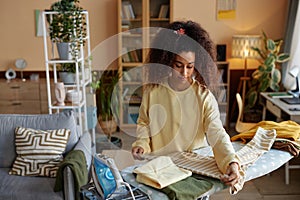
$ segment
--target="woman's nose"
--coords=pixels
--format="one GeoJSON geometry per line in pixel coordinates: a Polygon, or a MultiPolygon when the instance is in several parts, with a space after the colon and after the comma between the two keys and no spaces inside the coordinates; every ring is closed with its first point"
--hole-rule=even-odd
{"type": "Polygon", "coordinates": [[[187,75],[187,67],[185,67],[187,66],[183,67],[182,71],[182,75],[187,75]]]}

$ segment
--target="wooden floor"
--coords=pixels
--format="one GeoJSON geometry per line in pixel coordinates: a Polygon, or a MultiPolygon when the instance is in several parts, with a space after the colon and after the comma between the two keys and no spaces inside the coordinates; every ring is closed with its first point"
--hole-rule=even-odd
{"type": "MultiPolygon", "coordinates": [[[[230,195],[228,190],[224,190],[214,194],[214,195],[210,196],[209,200],[272,200],[300,200],[300,169],[294,169],[290,170],[290,184],[288,185],[285,184],[284,167],[282,167],[268,175],[264,176],[248,182],[246,182],[242,190],[238,194],[234,195],[230,195]]],[[[118,132],[113,135],[122,139],[122,149],[127,151],[131,151],[131,145],[134,140],[135,139],[131,133],[122,133],[118,132]]],[[[292,160],[292,163],[300,164],[300,158],[292,160]]]]}

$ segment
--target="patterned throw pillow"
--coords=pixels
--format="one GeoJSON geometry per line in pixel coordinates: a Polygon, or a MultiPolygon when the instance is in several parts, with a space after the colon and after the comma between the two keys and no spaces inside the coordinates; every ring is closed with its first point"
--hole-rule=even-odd
{"type": "Polygon", "coordinates": [[[25,176],[43,176],[56,177],[56,173],[58,168],[58,164],[64,159],[62,154],[65,150],[70,134],[70,130],[66,129],[50,130],[42,131],[44,130],[36,130],[29,128],[17,127],[15,131],[15,140],[16,150],[17,156],[9,173],[9,174],[25,176]]]}

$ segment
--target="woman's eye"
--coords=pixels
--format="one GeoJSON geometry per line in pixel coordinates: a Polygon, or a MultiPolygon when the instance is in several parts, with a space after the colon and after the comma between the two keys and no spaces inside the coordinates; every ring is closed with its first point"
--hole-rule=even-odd
{"type": "Polygon", "coordinates": [[[185,66],[180,64],[176,64],[174,65],[178,68],[183,68],[185,66]]]}
{"type": "Polygon", "coordinates": [[[194,68],[194,66],[187,66],[188,69],[190,69],[194,68]]]}

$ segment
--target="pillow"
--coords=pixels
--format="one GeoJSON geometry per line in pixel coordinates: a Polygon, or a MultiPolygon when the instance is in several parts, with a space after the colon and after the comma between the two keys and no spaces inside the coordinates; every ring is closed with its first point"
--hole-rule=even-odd
{"type": "Polygon", "coordinates": [[[58,164],[63,160],[63,153],[65,149],[70,135],[70,129],[46,130],[47,131],[40,130],[36,130],[29,128],[17,127],[15,130],[15,139],[16,151],[17,155],[12,168],[9,173],[13,175],[30,176],[41,176],[56,177],[56,173],[58,168],[58,164]]]}

